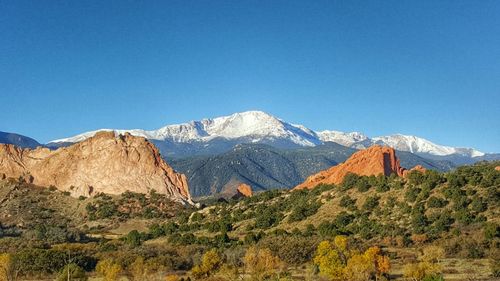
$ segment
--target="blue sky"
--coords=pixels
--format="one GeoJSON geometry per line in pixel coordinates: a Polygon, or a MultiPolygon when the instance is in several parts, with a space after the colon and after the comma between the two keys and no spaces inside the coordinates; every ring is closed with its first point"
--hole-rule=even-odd
{"type": "Polygon", "coordinates": [[[16,1],[0,1],[0,130],[25,134],[43,142],[99,128],[132,128],[155,129],[164,125],[249,110],[263,110],[292,123],[300,123],[316,130],[329,129],[363,132],[370,136],[400,133],[422,136],[440,144],[473,147],[489,152],[500,152],[500,1],[150,1],[16,1]]]}

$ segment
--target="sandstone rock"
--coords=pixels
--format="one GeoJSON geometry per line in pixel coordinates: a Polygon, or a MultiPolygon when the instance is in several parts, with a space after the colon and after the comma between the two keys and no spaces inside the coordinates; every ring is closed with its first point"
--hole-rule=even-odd
{"type": "Polygon", "coordinates": [[[500,171],[500,166],[497,166],[496,165],[495,170],[500,171]]]}
{"type": "MultiPolygon", "coordinates": [[[[380,175],[381,174],[388,176],[393,173],[397,174],[399,176],[404,176],[406,170],[400,166],[399,160],[398,160],[394,149],[390,147],[375,145],[367,149],[356,152],[347,160],[345,162],[318,173],[307,178],[305,182],[304,182],[293,189],[310,189],[322,183],[327,184],[340,184],[348,173],[353,173],[362,176],[380,175]]],[[[414,167],[419,170],[424,169],[423,167],[414,167]]]]}
{"type": "Polygon", "coordinates": [[[242,195],[244,197],[251,197],[253,194],[252,187],[247,184],[243,183],[239,185],[237,189],[237,193],[242,195]]]}
{"type": "Polygon", "coordinates": [[[420,165],[416,165],[416,166],[412,168],[409,170],[404,170],[403,173],[403,177],[407,177],[408,173],[412,171],[418,171],[422,173],[424,173],[428,170],[426,168],[420,165]]]}
{"type": "Polygon", "coordinates": [[[32,176],[34,184],[44,186],[55,186],[59,189],[70,192],[74,196],[90,196],[100,192],[112,194],[119,194],[128,191],[140,193],[147,193],[154,188],[158,193],[165,194],[177,201],[192,203],[186,178],[183,174],[176,173],[161,157],[157,148],[144,138],[133,136],[129,134],[115,136],[114,132],[100,132],[93,137],[73,145],[52,151],[46,148],[28,149],[22,149],[12,145],[0,144],[0,173],[5,173],[7,177],[32,176]]]}

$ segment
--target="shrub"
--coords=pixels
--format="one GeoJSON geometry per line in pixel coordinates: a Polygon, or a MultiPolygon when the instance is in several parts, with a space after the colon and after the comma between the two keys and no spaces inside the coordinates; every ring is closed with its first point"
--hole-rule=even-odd
{"type": "Polygon", "coordinates": [[[271,251],[268,249],[260,249],[253,246],[248,249],[243,259],[244,260],[245,270],[251,277],[254,280],[258,281],[265,280],[272,277],[276,275],[280,272],[285,268],[285,264],[277,257],[272,255],[271,251]]]}
{"type": "Polygon", "coordinates": [[[73,263],[71,263],[64,267],[62,271],[59,274],[56,280],[59,281],[73,280],[78,281],[87,281],[88,279],[83,269],[77,265],[73,263]]]}
{"type": "Polygon", "coordinates": [[[475,196],[472,200],[471,204],[471,208],[474,212],[479,213],[486,211],[488,206],[487,202],[481,197],[479,197],[475,196]]]}
{"type": "Polygon", "coordinates": [[[431,196],[428,200],[427,203],[427,207],[430,208],[441,208],[445,207],[448,203],[449,202],[443,199],[431,196]]]}
{"type": "Polygon", "coordinates": [[[445,253],[444,249],[438,246],[428,246],[423,249],[423,253],[422,260],[432,263],[439,263],[441,259],[445,258],[445,253]]]}
{"type": "Polygon", "coordinates": [[[104,281],[114,281],[118,280],[119,274],[120,274],[122,270],[121,266],[117,263],[110,259],[106,259],[99,261],[96,267],[96,272],[102,277],[104,281]]]}
{"type": "Polygon", "coordinates": [[[500,237],[500,226],[496,225],[492,223],[486,223],[484,227],[484,235],[485,239],[490,240],[500,237]]]}
{"type": "Polygon", "coordinates": [[[196,278],[205,278],[210,276],[214,274],[221,267],[222,263],[222,259],[219,255],[215,249],[210,249],[212,250],[207,251],[203,256],[200,264],[195,266],[191,271],[191,274],[196,278]]]}
{"type": "Polygon", "coordinates": [[[352,208],[350,207],[355,206],[356,200],[351,198],[349,195],[345,195],[341,198],[340,202],[340,206],[346,208],[352,208]]]}
{"type": "Polygon", "coordinates": [[[367,192],[370,188],[371,187],[370,184],[366,178],[367,177],[360,177],[357,182],[355,186],[359,192],[367,192]]]}
{"type": "Polygon", "coordinates": [[[148,274],[147,268],[144,261],[144,258],[139,256],[128,266],[128,270],[132,276],[132,280],[138,281],[145,280],[148,274]]]}
{"type": "Polygon", "coordinates": [[[421,191],[421,189],[419,188],[411,188],[406,192],[405,197],[405,199],[409,202],[415,202],[418,196],[421,191]]]}
{"type": "Polygon", "coordinates": [[[343,190],[347,190],[352,188],[355,187],[360,177],[356,174],[352,173],[347,173],[343,179],[342,186],[343,190]]]}
{"type": "Polygon", "coordinates": [[[317,201],[310,203],[306,202],[308,201],[304,201],[299,203],[292,209],[292,213],[290,214],[288,218],[288,222],[293,222],[300,221],[310,216],[315,214],[321,206],[321,205],[322,204],[317,201]]]}
{"type": "Polygon", "coordinates": [[[126,237],[125,240],[128,245],[133,248],[140,246],[142,242],[141,239],[141,235],[137,230],[133,230],[129,232],[126,237]]]}
{"type": "Polygon", "coordinates": [[[12,255],[8,254],[0,254],[0,280],[4,281],[8,281],[15,280],[16,275],[15,270],[15,266],[14,261],[12,255]]]}
{"type": "Polygon", "coordinates": [[[411,280],[417,281],[432,280],[441,280],[435,278],[441,278],[441,270],[439,266],[428,262],[420,262],[406,265],[403,270],[404,271],[403,276],[411,280]]]}
{"type": "Polygon", "coordinates": [[[276,236],[274,235],[266,237],[259,241],[260,242],[256,245],[260,248],[266,248],[270,250],[275,255],[288,264],[297,266],[302,265],[310,261],[313,256],[317,246],[317,239],[310,237],[304,237],[300,235],[284,235],[276,236]]]}
{"type": "Polygon", "coordinates": [[[379,201],[380,197],[376,196],[371,196],[367,198],[362,207],[364,210],[371,211],[376,207],[379,205],[379,201]]]}
{"type": "Polygon", "coordinates": [[[271,208],[267,208],[262,212],[258,212],[255,221],[255,227],[257,228],[266,229],[278,224],[283,218],[283,214],[280,212],[271,208]]]}

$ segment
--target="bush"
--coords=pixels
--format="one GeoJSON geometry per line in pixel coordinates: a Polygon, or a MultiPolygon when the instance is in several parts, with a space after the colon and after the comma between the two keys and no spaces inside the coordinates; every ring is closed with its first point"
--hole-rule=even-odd
{"type": "Polygon", "coordinates": [[[404,277],[409,278],[407,279],[418,281],[443,280],[441,275],[441,271],[440,267],[434,264],[427,262],[418,262],[420,263],[409,264],[405,266],[403,270],[404,272],[404,277]]]}
{"type": "Polygon", "coordinates": [[[278,224],[283,218],[283,214],[280,212],[271,208],[267,208],[262,212],[258,212],[255,221],[255,227],[258,228],[264,229],[269,228],[278,224]]]}
{"type": "Polygon", "coordinates": [[[492,223],[486,223],[484,227],[484,235],[485,239],[490,240],[494,239],[495,238],[499,238],[500,236],[500,226],[496,225],[492,223]]]}
{"type": "Polygon", "coordinates": [[[353,208],[351,207],[355,206],[356,200],[351,198],[349,195],[345,195],[341,198],[340,202],[340,206],[346,208],[353,208]]]}
{"type": "Polygon", "coordinates": [[[363,209],[367,211],[371,211],[376,207],[379,205],[379,201],[380,197],[376,196],[371,196],[367,198],[362,207],[363,209]]]}
{"type": "Polygon", "coordinates": [[[142,242],[141,240],[142,238],[140,233],[136,230],[133,230],[129,232],[126,237],[125,240],[128,245],[133,248],[140,246],[142,242]]]}
{"type": "Polygon", "coordinates": [[[479,197],[475,196],[472,200],[471,205],[472,212],[473,211],[477,213],[481,213],[487,210],[488,205],[486,201],[481,197],[479,197]]]}
{"type": "Polygon", "coordinates": [[[421,189],[419,188],[411,188],[406,192],[405,197],[405,199],[409,202],[415,202],[418,196],[421,191],[421,189]]]}
{"type": "Polygon", "coordinates": [[[321,206],[322,205],[318,201],[314,201],[311,203],[306,202],[308,201],[302,200],[302,202],[298,202],[296,206],[292,209],[292,213],[290,214],[288,218],[288,222],[292,222],[301,221],[310,216],[315,214],[321,206]]]}
{"type": "Polygon", "coordinates": [[[218,269],[222,266],[222,259],[219,255],[215,249],[210,249],[212,250],[207,251],[203,256],[200,264],[195,266],[191,271],[191,274],[196,278],[205,278],[209,277],[215,273],[216,273],[218,269]]]}
{"type": "Polygon", "coordinates": [[[254,247],[250,247],[245,254],[244,259],[245,271],[250,275],[252,279],[257,281],[266,280],[276,275],[285,269],[285,264],[277,257],[272,255],[271,251],[268,249],[261,249],[254,247]]]}
{"type": "Polygon", "coordinates": [[[347,173],[343,179],[342,186],[343,191],[344,190],[348,190],[356,186],[357,183],[359,178],[361,178],[356,174],[352,173],[348,173],[348,175],[347,173]]]}
{"type": "Polygon", "coordinates": [[[99,261],[96,267],[96,272],[97,272],[99,276],[103,277],[104,281],[117,281],[122,270],[121,266],[117,263],[110,259],[106,259],[104,260],[99,261]]]}
{"type": "Polygon", "coordinates": [[[441,208],[445,207],[448,203],[449,202],[444,199],[443,199],[431,196],[428,200],[427,203],[427,207],[430,208],[441,208]]]}
{"type": "Polygon", "coordinates": [[[56,280],[59,281],[73,280],[78,281],[87,281],[88,279],[85,272],[82,268],[77,265],[73,263],[71,263],[64,267],[62,271],[59,274],[56,280]]]}

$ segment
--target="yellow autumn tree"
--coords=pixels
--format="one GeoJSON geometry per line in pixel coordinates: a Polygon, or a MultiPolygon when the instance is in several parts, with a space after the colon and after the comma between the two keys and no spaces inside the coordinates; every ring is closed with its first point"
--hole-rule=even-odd
{"type": "Polygon", "coordinates": [[[200,264],[196,266],[191,270],[191,274],[196,278],[203,278],[208,277],[214,274],[221,266],[223,261],[222,260],[216,249],[212,249],[208,251],[203,255],[203,256],[200,264]]]}
{"type": "Polygon", "coordinates": [[[318,246],[313,262],[319,269],[321,275],[331,280],[341,280],[364,281],[373,279],[375,277],[380,277],[390,271],[390,261],[388,257],[383,255],[380,247],[369,247],[364,253],[360,253],[355,250],[351,250],[349,246],[349,241],[347,237],[343,236],[336,236],[332,242],[328,241],[322,241],[318,246]]]}
{"type": "Polygon", "coordinates": [[[344,269],[344,275],[346,280],[355,281],[369,281],[373,275],[374,271],[374,265],[369,257],[365,254],[355,254],[349,259],[345,268],[344,269]]]}
{"type": "Polygon", "coordinates": [[[343,263],[346,264],[348,259],[350,256],[349,241],[347,236],[341,235],[337,235],[334,239],[334,244],[338,253],[340,258],[341,258],[343,263]]]}
{"type": "Polygon", "coordinates": [[[377,277],[378,275],[379,277],[385,274],[388,274],[391,268],[391,265],[390,260],[388,256],[378,256],[376,262],[377,277]]]}
{"type": "Polygon", "coordinates": [[[14,262],[12,256],[12,255],[6,253],[4,254],[0,254],[0,281],[12,281],[16,279],[16,275],[14,267],[14,262]]]}
{"type": "Polygon", "coordinates": [[[138,281],[145,280],[148,274],[148,268],[146,265],[143,257],[137,257],[130,265],[128,268],[129,271],[132,276],[132,279],[138,281]]]}
{"type": "Polygon", "coordinates": [[[261,249],[253,246],[249,248],[246,252],[244,257],[245,271],[250,275],[253,280],[261,281],[274,276],[278,276],[285,267],[285,264],[278,257],[274,256],[270,250],[265,248],[261,249]]]}
{"type": "Polygon", "coordinates": [[[342,280],[344,274],[343,270],[345,265],[336,248],[335,245],[328,241],[322,241],[318,246],[313,260],[314,264],[318,266],[321,275],[332,280],[342,280]]]}
{"type": "Polygon", "coordinates": [[[404,267],[404,276],[410,280],[415,281],[420,281],[427,277],[438,276],[442,273],[442,268],[440,264],[440,260],[444,257],[445,254],[443,249],[437,246],[429,246],[424,248],[422,257],[420,262],[409,264],[404,267]]]}
{"type": "Polygon", "coordinates": [[[122,270],[121,266],[113,261],[112,259],[105,259],[100,261],[99,261],[96,266],[96,272],[102,277],[104,281],[117,281],[122,270]]]}
{"type": "Polygon", "coordinates": [[[434,246],[432,245],[423,249],[423,253],[422,260],[425,261],[432,263],[438,263],[445,257],[445,253],[444,249],[438,246],[434,246]]]}

